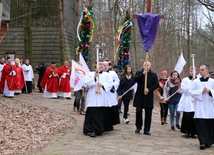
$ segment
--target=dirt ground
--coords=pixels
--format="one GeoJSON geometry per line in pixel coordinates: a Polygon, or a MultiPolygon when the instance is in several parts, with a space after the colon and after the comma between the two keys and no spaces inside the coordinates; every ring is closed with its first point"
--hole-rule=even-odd
{"type": "Polygon", "coordinates": [[[155,104],[155,108],[153,111],[152,123],[151,128],[151,136],[144,135],[143,133],[139,134],[134,134],[135,128],[135,109],[131,104],[129,112],[130,114],[129,118],[130,120],[129,124],[124,124],[122,121],[122,113],[120,117],[121,119],[121,124],[115,126],[113,131],[104,133],[100,136],[93,138],[86,136],[82,133],[84,119],[84,115],[80,115],[73,111],[73,104],[74,96],[71,100],[63,99],[44,99],[41,93],[34,92],[31,94],[22,94],[14,97],[12,100],[25,102],[32,105],[37,106],[45,107],[57,113],[66,117],[72,118],[74,128],[68,131],[65,135],[54,141],[53,141],[43,148],[35,152],[30,153],[30,155],[108,155],[112,154],[123,155],[170,155],[174,154],[187,155],[214,155],[214,145],[210,148],[203,150],[199,150],[199,144],[198,139],[194,139],[190,138],[186,139],[182,135],[178,130],[172,131],[169,124],[161,125],[159,115],[159,106],[155,104]]]}

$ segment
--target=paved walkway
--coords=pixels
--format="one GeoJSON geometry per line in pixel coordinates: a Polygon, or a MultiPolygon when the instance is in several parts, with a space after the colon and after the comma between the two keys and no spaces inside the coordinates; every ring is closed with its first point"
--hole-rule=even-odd
{"type": "MultiPolygon", "coordinates": [[[[214,146],[208,149],[204,150],[200,150],[198,140],[190,138],[188,139],[183,138],[181,133],[177,130],[172,132],[169,124],[161,126],[160,122],[157,105],[155,110],[153,110],[153,114],[151,130],[151,137],[143,134],[134,134],[135,128],[134,122],[135,120],[135,115],[134,108],[130,105],[130,123],[126,124],[122,123],[114,127],[114,131],[103,133],[103,135],[93,138],[86,136],[82,133],[84,117],[83,115],[80,115],[73,111],[72,107],[73,103],[73,98],[72,100],[60,99],[44,99],[41,94],[35,92],[29,95],[25,94],[19,95],[14,97],[14,100],[17,100],[29,103],[30,104],[38,106],[46,107],[67,117],[72,117],[75,125],[74,129],[70,130],[67,134],[56,141],[52,142],[47,146],[41,150],[37,152],[31,154],[42,155],[113,155],[111,154],[120,155],[172,155],[176,154],[183,155],[214,155],[214,146]]],[[[122,120],[122,114],[121,116],[121,122],[122,120]]]]}

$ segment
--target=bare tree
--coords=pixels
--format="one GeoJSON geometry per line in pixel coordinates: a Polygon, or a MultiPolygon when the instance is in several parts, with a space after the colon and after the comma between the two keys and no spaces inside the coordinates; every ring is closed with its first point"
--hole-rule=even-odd
{"type": "Polygon", "coordinates": [[[205,6],[207,9],[214,12],[214,1],[212,0],[198,0],[198,2],[205,6]]]}

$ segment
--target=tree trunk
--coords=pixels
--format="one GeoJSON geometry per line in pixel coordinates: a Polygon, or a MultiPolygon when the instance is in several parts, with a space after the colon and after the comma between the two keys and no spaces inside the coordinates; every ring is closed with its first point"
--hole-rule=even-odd
{"type": "Polygon", "coordinates": [[[62,66],[63,64],[65,59],[64,42],[64,37],[63,22],[63,14],[62,10],[63,12],[62,5],[62,0],[58,0],[58,8],[59,14],[58,12],[59,18],[59,27],[60,41],[60,62],[62,66]]]}
{"type": "Polygon", "coordinates": [[[189,68],[191,63],[190,62],[190,52],[191,54],[190,48],[191,44],[190,46],[190,38],[191,40],[190,35],[190,15],[191,17],[190,12],[191,10],[190,9],[191,5],[190,7],[190,0],[188,0],[187,11],[187,55],[188,53],[187,59],[188,57],[187,62],[188,68],[189,68]]]}
{"type": "Polygon", "coordinates": [[[27,0],[27,16],[26,27],[24,29],[24,36],[25,52],[25,57],[27,60],[28,58],[31,63],[32,61],[32,32],[31,28],[32,18],[32,4],[31,0],[27,0]]]}

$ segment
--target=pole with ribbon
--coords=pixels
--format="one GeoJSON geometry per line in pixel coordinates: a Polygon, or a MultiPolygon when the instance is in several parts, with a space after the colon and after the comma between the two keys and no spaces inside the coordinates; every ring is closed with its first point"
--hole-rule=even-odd
{"type": "MultiPolygon", "coordinates": [[[[159,20],[160,22],[160,18],[164,18],[164,16],[162,15],[156,14],[152,14],[150,13],[151,9],[151,0],[147,0],[147,10],[145,14],[136,14],[132,17],[137,18],[137,21],[141,36],[143,45],[144,45],[144,49],[146,53],[146,58],[145,62],[146,68],[144,69],[148,69],[147,66],[148,61],[149,57],[148,53],[150,49],[154,42],[156,36],[159,20]]],[[[145,74],[145,78],[144,89],[148,88],[147,87],[147,74],[145,74]]]]}

